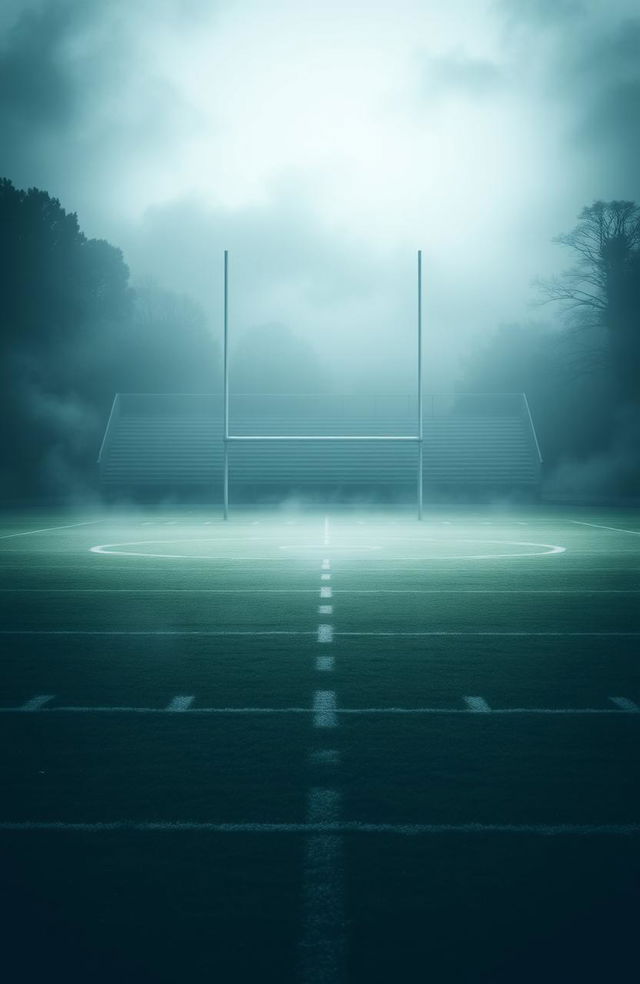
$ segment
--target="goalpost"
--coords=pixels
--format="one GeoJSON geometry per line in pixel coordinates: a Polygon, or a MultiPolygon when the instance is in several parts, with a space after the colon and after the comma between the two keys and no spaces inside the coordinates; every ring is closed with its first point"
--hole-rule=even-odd
{"type": "Polygon", "coordinates": [[[417,432],[413,435],[259,435],[233,435],[229,433],[229,369],[228,350],[229,316],[229,250],[224,250],[223,371],[224,375],[223,392],[223,434],[224,454],[223,481],[224,521],[229,519],[229,447],[230,443],[249,442],[313,442],[322,441],[345,442],[415,442],[417,451],[416,476],[417,518],[422,521],[423,509],[423,398],[422,375],[422,250],[417,251],[417,432]]]}

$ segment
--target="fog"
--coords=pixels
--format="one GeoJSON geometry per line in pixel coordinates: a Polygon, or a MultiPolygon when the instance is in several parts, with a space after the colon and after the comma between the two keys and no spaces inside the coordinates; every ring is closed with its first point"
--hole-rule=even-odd
{"type": "Polygon", "coordinates": [[[306,338],[344,376],[385,369],[402,388],[412,376],[415,249],[425,249],[427,370],[441,386],[452,382],[471,339],[521,315],[531,300],[530,281],[561,262],[549,240],[572,224],[581,207],[594,199],[639,197],[640,89],[637,49],[640,22],[634,2],[501,2],[399,3],[201,2],[14,2],[3,4],[0,106],[2,131],[1,172],[19,186],[43,187],[79,216],[84,231],[121,247],[135,280],[151,276],[164,287],[188,294],[205,307],[214,331],[219,325],[222,249],[232,249],[233,328],[237,334],[251,325],[279,321],[306,338]]]}
{"type": "MultiPolygon", "coordinates": [[[[532,280],[566,269],[567,258],[551,238],[572,228],[582,208],[596,200],[640,200],[640,20],[634,0],[452,0],[447,4],[410,0],[387,3],[273,1],[95,0],[5,0],[0,11],[0,173],[18,188],[42,188],[77,215],[85,235],[107,240],[122,251],[134,285],[154,284],[203,310],[207,330],[219,342],[221,331],[223,249],[230,250],[231,335],[234,352],[250,349],[257,331],[272,332],[317,360],[319,390],[405,392],[415,385],[416,249],[424,250],[425,384],[440,391],[461,383],[471,355],[502,326],[531,319],[532,280]]],[[[553,327],[560,317],[551,307],[540,317],[553,327]]]]}

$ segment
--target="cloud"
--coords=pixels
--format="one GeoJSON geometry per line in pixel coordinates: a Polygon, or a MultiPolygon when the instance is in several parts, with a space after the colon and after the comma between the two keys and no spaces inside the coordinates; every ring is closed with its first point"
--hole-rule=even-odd
{"type": "Polygon", "coordinates": [[[503,69],[498,64],[487,59],[472,57],[461,52],[455,52],[447,56],[430,58],[426,60],[424,75],[425,96],[429,97],[450,94],[463,94],[475,99],[498,93],[506,81],[503,69]]]}
{"type": "Polygon", "coordinates": [[[415,249],[424,247],[427,284],[425,303],[430,369],[445,385],[472,337],[521,316],[530,297],[529,282],[565,261],[550,238],[572,226],[581,207],[596,198],[640,197],[637,166],[639,135],[638,28],[630,1],[524,0],[440,3],[411,0],[369,5],[365,18],[360,4],[332,0],[311,7],[293,0],[214,2],[207,0],[50,0],[40,3],[7,0],[0,15],[0,170],[20,186],[37,185],[60,198],[90,236],[105,237],[124,249],[135,279],[147,275],[202,302],[214,326],[218,324],[221,249],[232,248],[236,316],[247,325],[279,320],[330,352],[335,365],[358,358],[363,367],[398,367],[396,379],[411,372],[415,249]]]}

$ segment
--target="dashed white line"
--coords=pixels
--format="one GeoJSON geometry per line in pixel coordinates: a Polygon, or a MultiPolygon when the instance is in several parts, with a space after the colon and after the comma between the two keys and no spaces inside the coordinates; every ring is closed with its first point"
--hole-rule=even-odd
{"type": "Polygon", "coordinates": [[[25,702],[19,709],[19,710],[27,712],[33,712],[38,711],[53,699],[54,695],[36,695],[25,702]]]}
{"type": "Polygon", "coordinates": [[[176,696],[171,701],[167,707],[167,711],[172,712],[183,712],[189,709],[194,700],[194,696],[176,696]]]}
{"type": "Polygon", "coordinates": [[[464,701],[472,712],[477,712],[488,713],[491,709],[486,701],[482,697],[474,696],[465,696],[464,701]]]}
{"type": "Polygon", "coordinates": [[[329,517],[325,515],[324,522],[324,534],[323,543],[325,546],[329,545],[330,540],[329,529],[329,517]]]}
{"type": "Polygon", "coordinates": [[[320,605],[318,608],[318,613],[321,614],[328,615],[333,614],[333,605],[320,605]]]}
{"type": "Polygon", "coordinates": [[[319,749],[312,751],[309,755],[309,760],[311,764],[330,765],[337,765],[340,761],[340,754],[338,750],[334,749],[319,749]]]}
{"type": "Polygon", "coordinates": [[[317,642],[325,644],[328,643],[332,643],[334,635],[333,626],[329,624],[319,624],[317,631],[317,642]]]}
{"type": "Polygon", "coordinates": [[[636,713],[640,712],[640,706],[630,699],[623,697],[610,697],[609,700],[618,708],[623,711],[636,713]]]}
{"type": "MultiPolygon", "coordinates": [[[[306,844],[304,868],[303,931],[300,947],[300,980],[305,984],[333,984],[345,980],[345,955],[346,951],[344,897],[343,848],[342,838],[332,833],[320,833],[309,837],[306,844]]],[[[341,799],[339,792],[333,789],[314,788],[309,791],[307,815],[308,824],[313,828],[323,829],[340,823],[341,799]]]]}
{"type": "Polygon", "coordinates": [[[322,573],[324,574],[321,574],[321,580],[327,581],[331,580],[331,575],[326,573],[322,573]]]}
{"type": "Polygon", "coordinates": [[[316,691],[313,700],[313,721],[314,727],[321,728],[332,728],[337,727],[336,702],[336,697],[334,691],[316,691]]]}
{"type": "Polygon", "coordinates": [[[328,558],[326,558],[322,560],[321,566],[321,570],[329,570],[330,568],[330,562],[328,558]]]}
{"type": "Polygon", "coordinates": [[[318,656],[316,659],[316,669],[321,672],[329,672],[333,671],[335,664],[334,657],[330,656],[318,656]]]}
{"type": "Polygon", "coordinates": [[[320,598],[332,598],[332,586],[322,586],[320,589],[320,598]]]}

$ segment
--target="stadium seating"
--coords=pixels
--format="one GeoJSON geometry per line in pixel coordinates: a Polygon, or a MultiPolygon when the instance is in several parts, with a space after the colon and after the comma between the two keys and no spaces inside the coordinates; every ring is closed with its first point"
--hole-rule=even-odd
{"type": "MultiPolygon", "coordinates": [[[[215,499],[221,496],[223,464],[223,428],[222,401],[219,396],[172,394],[117,394],[99,457],[101,484],[106,493],[156,496],[168,493],[199,493],[215,499]]],[[[424,397],[423,471],[425,492],[441,490],[510,490],[537,491],[540,479],[540,455],[524,394],[458,395],[424,397]]],[[[392,496],[410,494],[415,489],[417,450],[415,442],[252,442],[229,444],[231,493],[243,499],[298,490],[302,493],[327,492],[345,496],[365,494],[392,496]]],[[[416,433],[416,402],[404,397],[268,396],[234,396],[230,408],[230,434],[239,436],[310,435],[408,436],[416,433]]]]}

